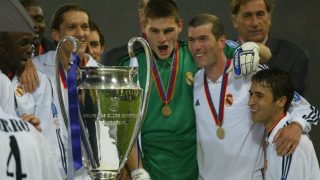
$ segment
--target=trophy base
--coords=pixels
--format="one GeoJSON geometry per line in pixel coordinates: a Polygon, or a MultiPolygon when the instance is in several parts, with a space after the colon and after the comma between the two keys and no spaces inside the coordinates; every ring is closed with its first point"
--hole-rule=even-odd
{"type": "Polygon", "coordinates": [[[117,172],[119,171],[116,170],[90,170],[89,173],[90,177],[94,180],[115,180],[117,176],[117,172]]]}

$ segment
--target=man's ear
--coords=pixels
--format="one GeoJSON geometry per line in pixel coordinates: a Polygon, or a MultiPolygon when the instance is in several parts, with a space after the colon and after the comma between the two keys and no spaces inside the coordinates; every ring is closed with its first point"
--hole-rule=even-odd
{"type": "Polygon", "coordinates": [[[219,46],[220,47],[222,48],[220,49],[224,49],[226,41],[226,35],[221,35],[223,36],[219,37],[218,41],[217,39],[219,46]]]}
{"type": "Polygon", "coordinates": [[[183,19],[181,18],[178,23],[179,31],[179,33],[182,31],[184,23],[183,24],[183,19]]]}
{"type": "Polygon", "coordinates": [[[51,33],[51,37],[53,41],[58,42],[60,41],[60,34],[57,30],[53,29],[52,29],[51,33]]]}
{"type": "Polygon", "coordinates": [[[237,28],[237,19],[236,15],[231,15],[231,20],[233,24],[233,27],[236,28],[237,28]]]}
{"type": "Polygon", "coordinates": [[[277,101],[278,107],[284,108],[285,105],[287,101],[287,97],[286,96],[282,96],[278,98],[277,101]]]}

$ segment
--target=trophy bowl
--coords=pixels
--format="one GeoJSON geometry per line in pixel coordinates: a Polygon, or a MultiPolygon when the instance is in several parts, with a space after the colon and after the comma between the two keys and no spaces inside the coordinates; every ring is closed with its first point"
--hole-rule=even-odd
{"type": "Polygon", "coordinates": [[[95,179],[107,178],[113,179],[116,177],[118,170],[124,166],[127,155],[133,144],[136,137],[136,133],[140,128],[141,122],[140,114],[142,89],[132,82],[132,78],[136,72],[136,69],[131,67],[114,67],[110,68],[104,67],[85,67],[80,69],[80,76],[78,88],[78,99],[81,117],[84,129],[82,130],[86,137],[89,147],[84,147],[90,151],[85,150],[84,163],[88,168],[90,176],[95,179]],[[109,162],[111,158],[115,161],[119,161],[119,167],[111,167],[109,162]],[[117,150],[110,153],[110,149],[117,150]]]}

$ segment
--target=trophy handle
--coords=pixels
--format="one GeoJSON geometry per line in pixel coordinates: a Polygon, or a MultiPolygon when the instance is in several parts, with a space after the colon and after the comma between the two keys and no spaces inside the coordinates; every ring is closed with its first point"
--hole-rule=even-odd
{"type": "Polygon", "coordinates": [[[146,112],[148,105],[149,98],[151,86],[151,73],[153,56],[152,51],[147,41],[144,39],[140,37],[133,37],[128,43],[128,49],[129,55],[131,59],[136,58],[135,54],[133,50],[133,45],[135,42],[139,42],[143,47],[146,55],[147,71],[146,83],[144,93],[142,106],[141,111],[141,119],[140,123],[142,123],[144,120],[146,112]]]}
{"type": "MultiPolygon", "coordinates": [[[[56,80],[58,97],[59,102],[62,115],[63,118],[67,129],[68,129],[68,116],[65,109],[62,93],[61,88],[61,82],[59,72],[61,67],[65,70],[63,67],[62,58],[61,60],[61,55],[63,52],[62,48],[65,48],[66,43],[71,43],[73,44],[68,44],[73,46],[72,49],[69,49],[71,53],[78,53],[79,48],[79,44],[78,40],[74,37],[70,36],[66,36],[60,40],[58,44],[56,49],[55,64],[55,70],[56,74],[55,79],[56,80]]],[[[72,54],[67,55],[69,56],[65,56],[65,57],[69,57],[72,54]]],[[[69,62],[70,60],[70,58],[69,58],[69,62]]]]}
{"type": "MultiPolygon", "coordinates": [[[[66,128],[68,129],[68,136],[70,136],[70,129],[68,128],[69,124],[69,120],[64,103],[61,87],[60,71],[60,67],[65,71],[63,64],[64,63],[70,63],[71,52],[72,53],[78,54],[79,48],[79,44],[78,40],[74,37],[70,36],[64,36],[59,42],[56,49],[55,64],[55,70],[56,76],[55,76],[58,98],[61,111],[63,120],[64,120],[66,128]],[[62,58],[68,58],[69,62],[63,62],[62,58]]],[[[89,155],[88,158],[93,166],[95,167],[96,165],[91,157],[94,157],[93,152],[90,146],[88,134],[84,131],[84,125],[82,120],[81,119],[81,115],[79,114],[80,121],[79,121],[81,132],[81,136],[83,140],[83,143],[81,143],[81,147],[82,145],[86,150],[89,155]]],[[[70,153],[69,156],[72,156],[72,152],[67,152],[70,153]]],[[[69,139],[68,137],[68,144],[71,143],[69,139]]],[[[72,164],[67,165],[70,167],[71,165],[72,164]]]]}
{"type": "MultiPolygon", "coordinates": [[[[152,51],[147,41],[144,39],[140,37],[132,37],[128,43],[128,52],[131,59],[132,60],[137,61],[133,48],[134,43],[139,42],[142,46],[144,49],[146,55],[147,71],[146,83],[143,97],[142,106],[140,106],[139,115],[137,118],[135,129],[132,137],[130,141],[129,147],[126,153],[125,152],[125,157],[129,157],[128,156],[139,133],[145,117],[148,105],[149,98],[151,86],[151,76],[152,64],[153,56],[152,51]]],[[[122,167],[123,167],[126,162],[127,161],[123,161],[122,163],[119,167],[119,172],[122,167]]],[[[137,62],[135,62],[134,64],[133,62],[135,68],[137,68],[137,62]]]]}

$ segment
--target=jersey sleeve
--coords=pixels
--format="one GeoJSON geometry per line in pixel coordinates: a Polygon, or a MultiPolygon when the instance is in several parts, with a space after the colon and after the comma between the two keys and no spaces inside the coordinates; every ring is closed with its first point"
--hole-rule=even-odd
{"type": "Polygon", "coordinates": [[[289,111],[293,117],[292,120],[297,122],[302,125],[303,129],[304,132],[308,133],[311,129],[311,124],[317,125],[316,124],[319,122],[320,118],[320,114],[318,109],[310,104],[306,99],[301,96],[296,92],[295,91],[294,97],[290,106],[289,111]]]}

